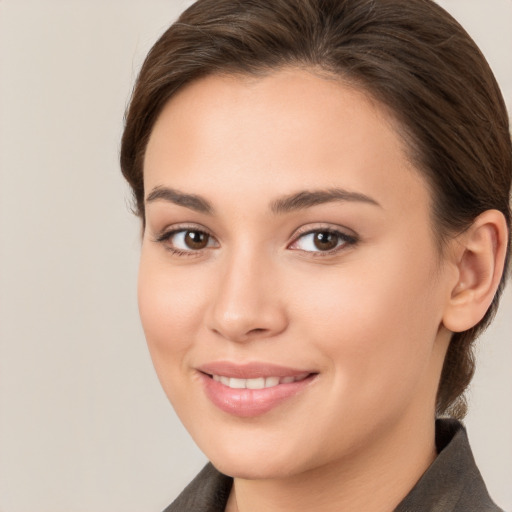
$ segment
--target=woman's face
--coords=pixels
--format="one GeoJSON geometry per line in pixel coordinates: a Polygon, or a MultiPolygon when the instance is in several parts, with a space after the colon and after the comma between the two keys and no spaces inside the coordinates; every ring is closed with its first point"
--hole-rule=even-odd
{"type": "Polygon", "coordinates": [[[165,107],[154,128],[147,149],[144,170],[147,223],[143,239],[139,280],[139,305],[144,330],[158,376],[179,417],[208,458],[224,473],[249,478],[270,478],[299,473],[333,463],[345,464],[371,453],[383,453],[418,429],[431,429],[437,385],[449,336],[441,323],[450,293],[453,273],[438,255],[430,215],[430,196],[424,180],[407,159],[388,113],[382,107],[351,87],[296,69],[287,69],[259,78],[208,76],[182,89],[165,107]]]}

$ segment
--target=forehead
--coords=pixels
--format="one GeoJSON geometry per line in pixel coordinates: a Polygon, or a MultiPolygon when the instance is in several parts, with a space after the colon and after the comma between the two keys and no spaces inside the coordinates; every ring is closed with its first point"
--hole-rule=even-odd
{"type": "Polygon", "coordinates": [[[308,71],[293,68],[281,70],[261,77],[229,76],[207,76],[184,87],[166,104],[153,129],[145,155],[144,178],[146,191],[171,181],[181,188],[191,186],[207,194],[215,191],[221,183],[228,182],[242,193],[247,187],[254,194],[259,190],[263,196],[273,193],[292,192],[294,188],[316,188],[336,185],[370,194],[402,196],[401,201],[412,206],[414,200],[409,202],[412,184],[425,196],[426,185],[421,175],[409,161],[396,121],[387,109],[360,90],[338,80],[322,77],[308,71]]]}

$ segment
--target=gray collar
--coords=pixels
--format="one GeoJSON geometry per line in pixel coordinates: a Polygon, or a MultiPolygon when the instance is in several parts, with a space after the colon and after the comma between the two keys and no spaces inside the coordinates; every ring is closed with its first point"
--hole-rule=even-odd
{"type": "MultiPolygon", "coordinates": [[[[439,455],[413,488],[395,510],[395,512],[503,512],[490,498],[480,473],[475,463],[464,427],[460,422],[450,419],[441,419],[436,421],[436,443],[439,455]]],[[[196,477],[164,512],[224,512],[227,501],[232,485],[233,479],[220,473],[208,463],[196,477]]]]}

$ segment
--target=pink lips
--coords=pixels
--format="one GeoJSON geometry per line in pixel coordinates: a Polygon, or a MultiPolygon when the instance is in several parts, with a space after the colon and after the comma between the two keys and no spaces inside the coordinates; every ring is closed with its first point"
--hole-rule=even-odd
{"type": "Polygon", "coordinates": [[[252,417],[266,413],[288,399],[294,396],[310,384],[318,373],[263,363],[252,363],[239,365],[224,361],[204,365],[198,368],[200,377],[206,394],[213,404],[226,413],[241,417],[252,417]],[[249,387],[234,388],[231,379],[235,379],[238,385],[249,387]],[[264,381],[269,387],[260,387],[264,381]],[[243,383],[244,379],[251,379],[251,381],[243,383]],[[256,386],[260,389],[249,389],[256,386]],[[226,384],[229,378],[231,384],[226,384]],[[218,381],[221,376],[223,382],[218,381]],[[278,384],[276,378],[280,379],[278,384]]]}

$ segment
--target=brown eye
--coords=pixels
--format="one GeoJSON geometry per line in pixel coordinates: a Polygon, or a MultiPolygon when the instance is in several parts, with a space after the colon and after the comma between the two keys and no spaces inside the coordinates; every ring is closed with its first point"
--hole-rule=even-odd
{"type": "Polygon", "coordinates": [[[195,250],[205,249],[208,245],[209,239],[209,234],[199,231],[185,231],[184,242],[186,246],[190,249],[195,250]]]}
{"type": "Polygon", "coordinates": [[[192,254],[207,248],[218,247],[216,240],[205,231],[193,229],[179,229],[165,233],[155,240],[165,245],[168,250],[177,254],[183,254],[188,253],[192,254]]]}
{"type": "Polygon", "coordinates": [[[296,249],[318,255],[324,253],[331,254],[346,247],[357,243],[357,238],[354,236],[346,234],[340,231],[327,229],[320,229],[308,232],[298,237],[289,248],[292,249],[296,249]]]}
{"type": "Polygon", "coordinates": [[[326,231],[321,231],[323,232],[318,232],[314,233],[314,237],[313,242],[316,248],[321,251],[326,251],[334,249],[338,244],[339,240],[339,236],[334,233],[326,231]]]}

